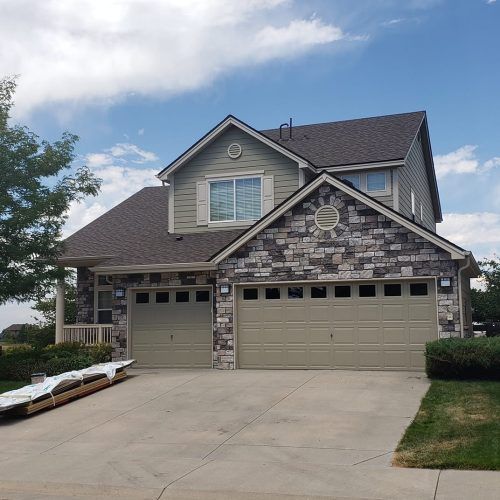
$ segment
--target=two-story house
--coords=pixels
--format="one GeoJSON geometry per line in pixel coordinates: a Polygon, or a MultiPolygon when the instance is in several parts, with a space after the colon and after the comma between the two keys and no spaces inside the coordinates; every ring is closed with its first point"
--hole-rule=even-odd
{"type": "Polygon", "coordinates": [[[425,342],[449,336],[467,336],[471,329],[469,278],[479,275],[473,255],[434,232],[442,217],[425,111],[404,114],[292,127],[259,131],[230,115],[158,174],[163,186],[145,188],[68,238],[59,264],[77,268],[78,325],[62,325],[62,289],[60,285],[57,340],[112,341],[115,358],[135,358],[140,366],[153,367],[405,369],[423,369],[425,342]]]}

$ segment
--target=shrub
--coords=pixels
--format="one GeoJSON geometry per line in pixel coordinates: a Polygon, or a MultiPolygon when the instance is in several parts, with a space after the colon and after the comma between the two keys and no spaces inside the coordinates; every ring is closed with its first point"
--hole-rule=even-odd
{"type": "Polygon", "coordinates": [[[78,342],[66,342],[55,345],[51,345],[43,348],[27,346],[21,346],[10,349],[4,355],[0,356],[0,379],[9,380],[29,380],[32,373],[43,372],[50,376],[69,371],[82,369],[97,363],[108,362],[111,358],[111,344],[98,344],[90,347],[78,342]]]}
{"type": "Polygon", "coordinates": [[[69,357],[61,358],[54,358],[50,359],[45,362],[45,368],[43,371],[49,376],[57,375],[65,372],[82,369],[91,366],[93,362],[91,357],[87,355],[74,355],[69,357]]]}
{"type": "Polygon", "coordinates": [[[490,338],[446,339],[426,343],[426,373],[431,378],[454,379],[500,379],[500,337],[490,338]]]}
{"type": "Polygon", "coordinates": [[[88,352],[91,358],[93,363],[103,363],[111,361],[112,348],[111,344],[103,343],[97,344],[89,347],[88,352]]]}

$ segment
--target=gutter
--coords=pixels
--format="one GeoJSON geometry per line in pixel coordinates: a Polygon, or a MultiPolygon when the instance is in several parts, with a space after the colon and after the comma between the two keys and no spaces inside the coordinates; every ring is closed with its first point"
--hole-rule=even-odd
{"type": "Polygon", "coordinates": [[[145,273],[174,272],[199,271],[208,270],[216,270],[216,264],[209,262],[193,262],[191,263],[159,264],[134,265],[122,266],[101,266],[103,267],[96,266],[88,269],[97,274],[107,274],[128,273],[133,274],[134,272],[145,273]]]}

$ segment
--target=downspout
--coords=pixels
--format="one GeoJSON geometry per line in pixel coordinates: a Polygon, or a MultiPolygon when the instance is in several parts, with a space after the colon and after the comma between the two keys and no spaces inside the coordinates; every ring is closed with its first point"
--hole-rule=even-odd
{"type": "Polygon", "coordinates": [[[462,280],[462,271],[463,271],[471,266],[470,257],[470,252],[466,252],[466,259],[465,264],[459,267],[458,272],[458,289],[459,307],[460,329],[460,334],[461,338],[464,338],[464,312],[463,303],[462,280]]]}

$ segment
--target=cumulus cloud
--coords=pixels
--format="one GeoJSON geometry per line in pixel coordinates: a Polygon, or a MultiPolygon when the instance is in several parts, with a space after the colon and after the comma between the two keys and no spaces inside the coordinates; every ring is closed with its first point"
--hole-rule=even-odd
{"type": "Polygon", "coordinates": [[[36,2],[29,0],[5,0],[0,7],[0,74],[21,74],[16,96],[18,115],[44,104],[96,102],[110,104],[131,94],[166,96],[199,88],[211,83],[219,76],[235,69],[265,63],[276,59],[296,57],[318,46],[344,40],[358,40],[364,37],[346,35],[341,28],[316,17],[304,18],[290,0],[251,0],[244,2],[229,0],[148,0],[139,2],[134,0],[80,0],[76,3],[59,0],[36,2]]]}
{"type": "Polygon", "coordinates": [[[90,153],[84,156],[83,161],[92,171],[98,177],[102,179],[101,191],[97,197],[90,197],[79,203],[74,202],[70,207],[67,223],[65,225],[63,236],[66,237],[95,219],[143,187],[156,185],[160,184],[155,176],[161,168],[156,154],[142,149],[136,145],[129,143],[118,143],[102,152],[90,153]]]}
{"type": "Polygon", "coordinates": [[[474,252],[476,258],[480,258],[493,255],[499,253],[500,245],[500,214],[493,212],[474,212],[470,213],[447,213],[443,215],[443,222],[437,226],[437,230],[441,235],[462,247],[474,252]]]}
{"type": "Polygon", "coordinates": [[[434,156],[434,161],[437,177],[440,178],[450,174],[483,173],[500,166],[500,157],[494,157],[482,163],[479,160],[476,153],[478,145],[465,145],[447,154],[434,156]]]}

